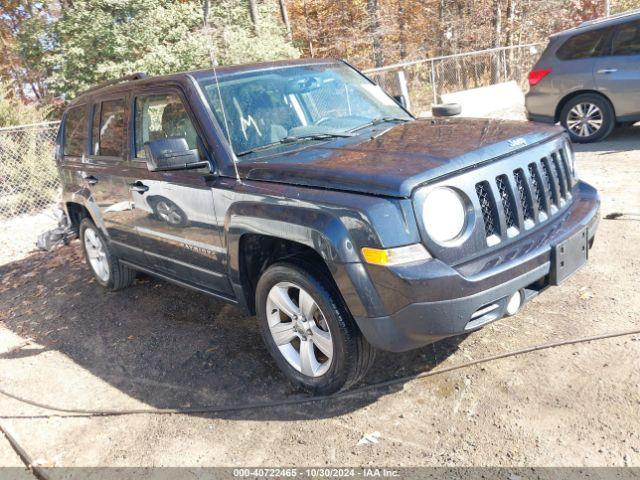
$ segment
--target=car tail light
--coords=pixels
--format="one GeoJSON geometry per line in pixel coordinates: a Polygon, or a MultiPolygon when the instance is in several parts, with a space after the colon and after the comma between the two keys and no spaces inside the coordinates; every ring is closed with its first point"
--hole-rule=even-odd
{"type": "Polygon", "coordinates": [[[548,68],[550,69],[543,69],[533,70],[529,73],[528,78],[529,85],[532,87],[534,86],[550,73],[552,72],[552,69],[548,68]]]}

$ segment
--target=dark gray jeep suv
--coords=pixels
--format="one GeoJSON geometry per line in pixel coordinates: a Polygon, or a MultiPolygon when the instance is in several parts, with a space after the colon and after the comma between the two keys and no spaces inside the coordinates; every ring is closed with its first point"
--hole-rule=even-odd
{"type": "Polygon", "coordinates": [[[563,128],[522,122],[451,119],[415,119],[380,88],[344,62],[326,60],[285,62],[231,67],[152,78],[137,75],[90,90],[71,103],[64,115],[58,139],[57,155],[67,212],[78,233],[90,267],[98,283],[113,290],[129,286],[139,270],[233,303],[254,315],[269,352],[288,377],[315,394],[329,394],[357,382],[372,364],[375,348],[400,352],[472,330],[512,313],[547,287],[558,284],[586,262],[597,224],[599,201],[596,190],[576,178],[572,148],[563,128]]]}
{"type": "Polygon", "coordinates": [[[586,22],[578,27],[552,35],[547,47],[529,75],[530,90],[526,95],[526,109],[528,119],[553,123],[559,122],[566,128],[573,141],[585,143],[604,139],[613,129],[617,123],[633,123],[640,120],[640,10],[603,19],[586,22]]]}

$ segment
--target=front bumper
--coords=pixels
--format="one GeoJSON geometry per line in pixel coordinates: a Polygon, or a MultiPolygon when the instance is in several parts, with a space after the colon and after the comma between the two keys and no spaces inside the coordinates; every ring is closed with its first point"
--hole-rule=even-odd
{"type": "Polygon", "coordinates": [[[382,298],[386,291],[390,303],[400,306],[393,314],[377,317],[356,317],[357,324],[369,342],[379,349],[393,351],[405,351],[425,345],[447,337],[467,333],[505,316],[508,298],[519,290],[523,295],[523,303],[531,299],[550,285],[550,279],[552,247],[585,228],[591,245],[597,228],[600,201],[596,189],[580,181],[576,187],[573,203],[564,213],[540,229],[527,235],[521,240],[501,249],[497,249],[486,256],[453,268],[436,259],[419,264],[393,270],[379,268],[372,276],[373,283],[382,298]],[[411,299],[408,303],[402,300],[411,299]]]}

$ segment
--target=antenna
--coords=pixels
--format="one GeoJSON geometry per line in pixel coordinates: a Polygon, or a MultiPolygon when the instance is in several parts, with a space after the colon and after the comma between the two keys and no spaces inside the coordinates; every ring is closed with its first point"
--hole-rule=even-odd
{"type": "Polygon", "coordinates": [[[209,1],[205,0],[204,6],[203,25],[202,32],[209,36],[209,54],[215,81],[218,99],[220,103],[227,140],[231,148],[231,152],[232,160],[237,181],[241,184],[241,178],[237,166],[238,160],[233,149],[226,112],[221,93],[217,72],[217,67],[218,63],[215,54],[212,36],[210,36],[212,31],[208,24],[208,13],[209,1]]]}

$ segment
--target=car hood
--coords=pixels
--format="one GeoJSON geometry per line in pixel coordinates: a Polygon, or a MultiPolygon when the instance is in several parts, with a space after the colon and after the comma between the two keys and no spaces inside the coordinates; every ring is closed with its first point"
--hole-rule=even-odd
{"type": "Polygon", "coordinates": [[[538,123],[487,119],[448,118],[444,119],[419,119],[407,123],[374,127],[365,135],[322,143],[267,157],[260,157],[253,160],[246,158],[237,164],[241,177],[251,180],[270,181],[312,187],[323,188],[397,197],[409,197],[417,186],[456,171],[469,168],[525,149],[563,133],[561,128],[538,123]]]}

